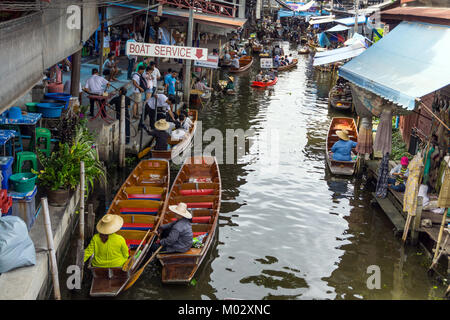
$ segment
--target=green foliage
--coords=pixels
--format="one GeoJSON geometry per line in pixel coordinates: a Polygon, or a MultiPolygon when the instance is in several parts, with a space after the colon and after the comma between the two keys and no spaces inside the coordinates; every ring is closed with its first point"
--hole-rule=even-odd
{"type": "Polygon", "coordinates": [[[392,131],[392,150],[390,155],[390,159],[396,161],[398,161],[404,156],[411,158],[411,156],[408,152],[406,146],[406,145],[403,141],[401,133],[398,129],[393,128],[392,131]]]}
{"type": "Polygon", "coordinates": [[[106,179],[105,170],[103,164],[99,159],[97,151],[95,147],[94,140],[88,129],[82,126],[78,126],[71,144],[63,143],[59,143],[59,150],[52,153],[48,159],[44,154],[38,151],[38,158],[44,169],[39,172],[33,171],[37,174],[41,184],[51,190],[66,189],[75,189],[79,183],[80,179],[80,162],[84,160],[85,168],[85,183],[87,195],[94,186],[95,179],[99,179],[104,183],[106,179]]]}

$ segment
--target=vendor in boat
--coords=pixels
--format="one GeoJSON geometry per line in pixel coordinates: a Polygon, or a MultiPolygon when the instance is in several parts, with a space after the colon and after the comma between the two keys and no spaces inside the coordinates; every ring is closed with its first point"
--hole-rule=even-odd
{"type": "Polygon", "coordinates": [[[153,149],[159,151],[166,151],[168,148],[168,140],[171,134],[167,131],[170,127],[169,123],[164,119],[161,119],[155,122],[155,130],[148,130],[148,128],[144,125],[143,127],[149,135],[151,135],[157,140],[153,149]]]}
{"type": "Polygon", "coordinates": [[[191,221],[192,217],[191,213],[187,209],[187,205],[181,202],[176,205],[169,206],[170,211],[175,214],[176,221],[166,224],[161,225],[157,231],[157,234],[159,239],[151,248],[151,252],[156,251],[161,245],[162,247],[161,252],[167,253],[176,252],[183,253],[187,251],[192,247],[193,241],[193,235],[191,221]]]}
{"type": "Polygon", "coordinates": [[[94,235],[84,253],[84,263],[93,255],[92,264],[93,267],[106,268],[120,268],[127,260],[129,256],[129,250],[125,240],[121,235],[115,233],[120,230],[124,222],[122,217],[114,214],[105,214],[96,226],[98,233],[94,235]]]}
{"type": "Polygon", "coordinates": [[[332,159],[338,161],[352,161],[351,153],[352,149],[356,147],[357,143],[351,140],[350,139],[348,135],[348,131],[344,129],[345,130],[337,130],[336,133],[340,140],[335,143],[334,144],[331,149],[332,159]]]}
{"type": "Polygon", "coordinates": [[[262,82],[264,81],[264,77],[263,70],[260,70],[260,71],[257,75],[255,80],[258,82],[262,82]]]}
{"type": "Polygon", "coordinates": [[[407,167],[409,163],[409,158],[405,156],[401,158],[401,163],[394,167],[390,172],[390,174],[393,178],[389,177],[388,180],[388,187],[389,187],[393,190],[399,192],[404,192],[406,187],[405,188],[405,183],[409,174],[409,171],[407,167]]]}
{"type": "Polygon", "coordinates": [[[231,90],[234,90],[234,78],[231,76],[229,76],[228,79],[227,86],[226,84],[225,91],[231,90]]]}
{"type": "Polygon", "coordinates": [[[231,66],[234,68],[239,69],[240,67],[240,63],[239,58],[236,54],[233,59],[231,61],[231,66]]]}
{"type": "Polygon", "coordinates": [[[225,53],[223,59],[225,65],[229,65],[231,62],[231,54],[230,56],[229,51],[225,51],[225,53]]]}
{"type": "Polygon", "coordinates": [[[202,82],[200,78],[196,78],[194,86],[194,89],[205,92],[205,91],[209,91],[213,89],[212,88],[207,86],[202,82]]]}

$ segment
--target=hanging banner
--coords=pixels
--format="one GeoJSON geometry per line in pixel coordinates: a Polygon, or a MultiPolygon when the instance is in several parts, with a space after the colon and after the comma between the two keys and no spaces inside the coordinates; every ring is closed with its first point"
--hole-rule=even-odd
{"type": "Polygon", "coordinates": [[[273,68],[273,62],[272,58],[262,58],[260,59],[261,67],[262,68],[273,68]]]}
{"type": "Polygon", "coordinates": [[[172,58],[179,59],[202,60],[208,60],[208,49],[206,48],[187,47],[177,46],[158,44],[149,43],[127,42],[126,45],[126,55],[144,56],[153,57],[172,58]]]}
{"type": "Polygon", "coordinates": [[[219,56],[217,55],[208,55],[207,60],[198,60],[194,61],[194,66],[206,68],[216,69],[218,68],[219,56]]]}

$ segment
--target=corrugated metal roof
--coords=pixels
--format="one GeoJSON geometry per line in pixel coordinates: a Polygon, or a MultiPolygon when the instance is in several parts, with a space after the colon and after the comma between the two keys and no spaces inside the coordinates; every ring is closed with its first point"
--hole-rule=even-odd
{"type": "Polygon", "coordinates": [[[450,8],[424,7],[398,7],[381,12],[381,17],[384,21],[384,19],[402,20],[409,21],[417,21],[433,23],[441,24],[450,25],[450,8]]]}
{"type": "MultiPolygon", "coordinates": [[[[355,17],[347,17],[349,18],[344,18],[335,20],[336,23],[348,26],[351,26],[355,24],[355,17]]],[[[365,24],[366,20],[366,17],[363,15],[359,15],[358,18],[358,25],[361,24],[365,24]]]]}
{"type": "Polygon", "coordinates": [[[364,52],[365,48],[361,43],[356,43],[354,45],[337,49],[332,50],[328,50],[324,52],[320,52],[315,55],[314,59],[313,66],[318,66],[332,63],[352,58],[357,56],[364,52]]]}
{"type": "Polygon", "coordinates": [[[409,110],[414,110],[416,103],[416,98],[420,98],[431,92],[442,88],[450,84],[450,60],[448,56],[450,49],[450,27],[413,22],[403,22],[363,53],[346,64],[339,69],[339,75],[359,86],[409,110]]]}

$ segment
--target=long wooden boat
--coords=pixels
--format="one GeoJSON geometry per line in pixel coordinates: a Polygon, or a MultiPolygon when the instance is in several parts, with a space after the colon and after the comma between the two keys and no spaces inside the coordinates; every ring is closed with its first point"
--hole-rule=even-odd
{"type": "Polygon", "coordinates": [[[239,59],[239,63],[240,67],[239,68],[235,68],[231,67],[228,71],[230,73],[238,73],[243,72],[249,69],[251,66],[253,62],[253,57],[249,56],[244,56],[239,59]]]}
{"type": "Polygon", "coordinates": [[[172,160],[183,152],[190,144],[194,136],[197,125],[198,112],[194,109],[190,109],[188,114],[193,124],[188,133],[180,140],[173,140],[169,137],[168,144],[171,149],[162,151],[163,150],[154,150],[152,145],[151,151],[152,158],[159,158],[163,159],[172,160]]]}
{"type": "Polygon", "coordinates": [[[195,89],[192,89],[190,93],[190,100],[191,104],[197,107],[201,107],[207,103],[208,103],[211,97],[211,92],[209,91],[203,91],[195,89]]]}
{"type": "Polygon", "coordinates": [[[221,200],[221,180],[220,173],[217,161],[215,157],[207,157],[197,156],[186,159],[175,180],[169,195],[168,205],[165,210],[161,219],[163,224],[172,222],[174,218],[174,214],[167,209],[169,205],[176,205],[181,202],[186,203],[189,211],[192,213],[192,226],[193,236],[196,237],[207,234],[203,240],[203,246],[200,248],[192,248],[188,251],[184,253],[161,253],[157,256],[162,265],[162,283],[172,283],[185,284],[190,282],[199,268],[212,245],[217,227],[221,200]]]}
{"type": "Polygon", "coordinates": [[[269,81],[262,82],[260,81],[253,81],[251,85],[253,87],[265,88],[266,87],[275,85],[277,83],[278,77],[275,77],[273,80],[269,81]]]}
{"type": "Polygon", "coordinates": [[[329,92],[329,102],[330,106],[336,109],[341,110],[347,110],[351,109],[352,105],[352,97],[351,92],[349,88],[334,86],[329,92]]]}
{"type": "Polygon", "coordinates": [[[284,66],[282,66],[278,67],[278,71],[284,71],[292,69],[296,67],[298,63],[298,59],[293,59],[293,62],[291,64],[284,66]]]}
{"type": "MultiPolygon", "coordinates": [[[[170,166],[168,160],[161,160],[152,159],[148,160],[142,160],[130,174],[121,187],[114,198],[106,214],[116,214],[120,216],[124,219],[124,223],[121,229],[116,233],[124,237],[129,248],[129,256],[133,256],[140,243],[149,229],[154,230],[158,228],[161,221],[160,219],[168,201],[168,194],[170,179],[170,166]]],[[[129,288],[135,282],[130,280],[136,272],[145,262],[146,255],[150,248],[154,235],[151,233],[141,246],[139,258],[137,257],[131,269],[127,272],[122,271],[122,268],[106,268],[90,267],[93,277],[90,291],[90,295],[94,297],[109,297],[116,296],[121,292],[129,288]]]]}
{"type": "MultiPolygon", "coordinates": [[[[337,130],[341,130],[345,129],[349,132],[349,136],[351,140],[357,142],[358,134],[356,124],[354,118],[340,117],[334,117],[331,122],[328,133],[326,143],[326,148],[325,152],[326,156],[326,160],[332,174],[341,175],[345,175],[349,176],[353,175],[356,167],[357,160],[347,161],[340,161],[332,160],[332,157],[330,153],[332,147],[339,139],[336,133],[337,130]]],[[[356,155],[352,150],[352,160],[356,155]]]]}

